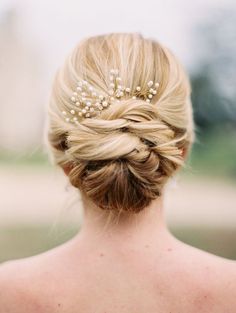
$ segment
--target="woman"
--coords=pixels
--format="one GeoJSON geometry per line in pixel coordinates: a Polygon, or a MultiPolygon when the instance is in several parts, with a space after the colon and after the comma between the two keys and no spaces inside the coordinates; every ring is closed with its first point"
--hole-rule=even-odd
{"type": "Polygon", "coordinates": [[[137,34],[110,34],[87,39],[79,44],[56,75],[51,96],[49,111],[48,137],[53,159],[64,171],[73,186],[81,192],[84,210],[84,217],[81,230],[72,240],[50,251],[37,256],[7,263],[0,269],[0,313],[18,312],[115,313],[196,313],[202,312],[236,313],[236,269],[235,262],[215,256],[184,244],[172,236],[167,228],[163,214],[163,195],[165,184],[183,165],[194,138],[193,123],[189,81],[182,67],[170,51],[154,41],[137,34]]]}

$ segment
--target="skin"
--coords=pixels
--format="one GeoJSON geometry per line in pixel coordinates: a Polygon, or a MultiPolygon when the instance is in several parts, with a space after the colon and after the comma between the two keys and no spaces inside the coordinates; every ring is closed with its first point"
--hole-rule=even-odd
{"type": "Polygon", "coordinates": [[[135,215],[120,215],[119,219],[114,215],[99,209],[82,194],[82,198],[84,206],[84,218],[81,231],[70,241],[54,249],[34,257],[8,262],[0,266],[0,313],[52,313],[56,312],[77,313],[188,313],[236,313],[236,262],[212,255],[187,245],[174,238],[167,228],[163,212],[163,198],[161,197],[153,201],[149,207],[135,215]]]}

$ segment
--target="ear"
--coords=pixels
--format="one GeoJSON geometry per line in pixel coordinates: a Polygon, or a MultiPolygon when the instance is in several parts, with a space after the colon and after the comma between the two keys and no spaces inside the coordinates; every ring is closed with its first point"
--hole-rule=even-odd
{"type": "Polygon", "coordinates": [[[63,166],[62,167],[63,170],[66,175],[68,176],[70,172],[73,168],[73,167],[72,163],[68,163],[63,166]]]}
{"type": "Polygon", "coordinates": [[[188,154],[188,150],[185,146],[183,149],[182,147],[182,156],[184,159],[185,161],[187,158],[188,154]]]}

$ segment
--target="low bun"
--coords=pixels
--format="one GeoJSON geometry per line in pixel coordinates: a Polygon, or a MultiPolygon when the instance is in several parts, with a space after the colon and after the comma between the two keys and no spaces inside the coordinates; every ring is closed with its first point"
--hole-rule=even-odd
{"type": "Polygon", "coordinates": [[[79,189],[98,206],[105,210],[139,212],[150,204],[152,200],[160,196],[167,180],[184,164],[183,151],[189,151],[194,138],[192,110],[190,98],[190,87],[188,78],[178,60],[165,48],[155,41],[146,39],[137,34],[111,34],[87,39],[80,44],[67,59],[64,65],[58,72],[55,78],[49,106],[49,123],[48,136],[54,162],[59,165],[70,169],[68,176],[72,185],[79,189]],[[91,102],[87,101],[89,106],[83,109],[76,107],[77,101],[75,97],[71,97],[75,87],[79,90],[81,81],[89,84],[91,92],[97,94],[101,97],[114,94],[109,88],[115,85],[123,95],[119,101],[110,95],[109,106],[106,100],[104,109],[100,103],[91,110],[91,102]],[[109,78],[110,69],[119,69],[118,82],[109,78]],[[102,110],[95,116],[89,114],[95,110],[102,110]],[[148,89],[150,84],[158,89],[148,89]],[[76,122],[72,123],[65,122],[71,119],[76,122]],[[68,119],[67,111],[72,115],[68,119]],[[83,114],[89,118],[80,118],[83,114]]]}
{"type": "Polygon", "coordinates": [[[66,152],[69,161],[73,163],[73,168],[69,174],[69,178],[72,184],[81,190],[101,208],[112,210],[138,212],[150,203],[150,201],[161,195],[161,191],[165,182],[182,163],[181,151],[175,144],[184,138],[175,138],[175,132],[165,123],[159,119],[157,107],[146,103],[147,102],[130,99],[121,102],[108,110],[97,119],[86,119],[68,134],[67,141],[67,148],[66,152]]]}

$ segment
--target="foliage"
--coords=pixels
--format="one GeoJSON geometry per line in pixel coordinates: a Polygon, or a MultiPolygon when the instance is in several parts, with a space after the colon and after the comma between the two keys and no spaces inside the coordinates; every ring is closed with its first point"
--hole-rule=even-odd
{"type": "Polygon", "coordinates": [[[202,22],[202,24],[197,26],[193,34],[194,58],[196,62],[191,74],[192,90],[192,100],[194,108],[195,118],[196,123],[199,128],[209,129],[220,124],[222,128],[229,124],[235,127],[236,123],[236,77],[235,73],[236,63],[236,35],[235,28],[236,10],[212,12],[212,15],[202,22]]]}

